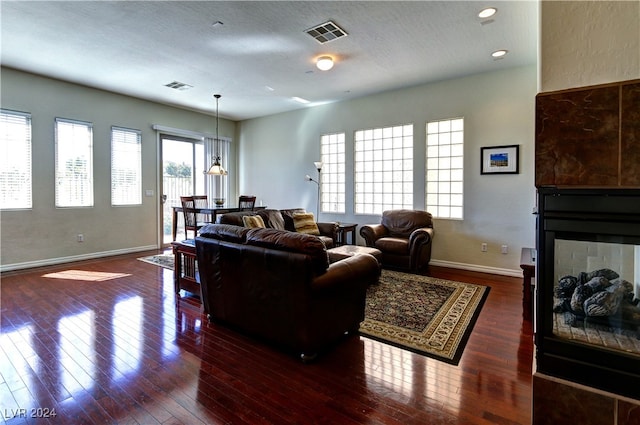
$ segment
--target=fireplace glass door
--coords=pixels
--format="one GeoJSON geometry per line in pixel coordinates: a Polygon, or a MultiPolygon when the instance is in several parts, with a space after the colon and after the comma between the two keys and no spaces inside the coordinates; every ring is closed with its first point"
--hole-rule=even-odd
{"type": "Polygon", "coordinates": [[[539,372],[635,398],[640,396],[640,190],[613,190],[538,188],[538,263],[536,293],[536,359],[539,372]]]}
{"type": "Polygon", "coordinates": [[[638,279],[640,246],[626,244],[586,241],[568,240],[555,238],[554,246],[553,334],[560,338],[629,353],[640,354],[640,308],[638,304],[640,293],[640,279],[638,279]]]}

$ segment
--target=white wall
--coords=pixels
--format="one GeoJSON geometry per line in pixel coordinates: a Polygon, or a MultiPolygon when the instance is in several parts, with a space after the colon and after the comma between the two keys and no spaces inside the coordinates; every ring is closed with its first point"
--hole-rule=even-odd
{"type": "Polygon", "coordinates": [[[240,188],[241,193],[254,194],[267,205],[274,208],[303,207],[312,212],[316,207],[316,185],[304,180],[305,174],[316,175],[313,162],[319,159],[319,138],[324,133],[345,132],[347,144],[347,214],[321,214],[320,221],[336,220],[361,224],[379,222],[380,217],[353,214],[353,132],[360,129],[410,123],[414,123],[414,209],[424,209],[425,127],[427,121],[461,116],[465,117],[465,217],[464,221],[436,220],[432,264],[437,264],[521,276],[519,265],[521,246],[533,247],[535,240],[535,219],[531,212],[535,202],[534,173],[534,104],[537,86],[536,66],[494,72],[370,96],[354,100],[244,121],[238,125],[240,188]],[[515,175],[480,175],[480,146],[520,145],[520,173],[515,175]],[[489,251],[483,254],[479,248],[482,242],[488,242],[489,251]],[[506,256],[499,252],[502,244],[510,246],[506,256]]]}
{"type": "Polygon", "coordinates": [[[541,1],[540,56],[540,87],[543,92],[635,79],[640,77],[640,1],[541,1]]]}
{"type": "MultiPolygon", "coordinates": [[[[215,118],[210,116],[33,75],[2,67],[0,83],[0,104],[2,108],[32,113],[33,195],[33,209],[17,211],[2,211],[0,218],[1,227],[0,252],[2,270],[33,266],[118,253],[129,252],[157,247],[159,243],[158,156],[156,133],[150,126],[156,124],[215,135],[215,118]],[[54,194],[54,121],[56,116],[92,122],[94,126],[94,208],[55,209],[54,194]],[[154,197],[143,197],[143,205],[112,208],[110,198],[110,133],[112,125],[142,130],[142,143],[143,189],[153,189],[154,197]],[[75,236],[81,232],[86,240],[78,244],[75,236]]],[[[220,119],[220,136],[232,137],[235,130],[235,123],[220,119]]]]}

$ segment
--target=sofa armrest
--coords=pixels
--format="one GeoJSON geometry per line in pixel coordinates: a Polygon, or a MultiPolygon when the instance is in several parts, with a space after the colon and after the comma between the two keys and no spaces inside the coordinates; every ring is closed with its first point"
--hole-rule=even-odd
{"type": "Polygon", "coordinates": [[[344,259],[331,264],[325,273],[314,278],[311,284],[312,290],[330,290],[334,288],[359,286],[366,288],[368,285],[377,283],[380,275],[380,267],[377,259],[369,254],[359,254],[344,259]]]}
{"type": "Polygon", "coordinates": [[[317,224],[320,234],[320,235],[330,237],[335,243],[337,239],[338,224],[335,222],[319,222],[315,224],[317,224]]]}
{"type": "Polygon", "coordinates": [[[387,229],[381,224],[370,224],[366,225],[362,225],[360,229],[360,234],[365,241],[367,247],[375,247],[375,241],[380,238],[387,234],[387,229]]]}

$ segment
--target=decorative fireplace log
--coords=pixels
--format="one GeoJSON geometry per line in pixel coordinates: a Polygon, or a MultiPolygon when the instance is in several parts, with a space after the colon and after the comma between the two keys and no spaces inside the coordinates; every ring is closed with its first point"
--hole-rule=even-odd
{"type": "Polygon", "coordinates": [[[595,323],[601,324],[605,323],[621,330],[625,328],[637,331],[637,319],[640,315],[640,310],[637,306],[638,301],[634,300],[633,285],[629,282],[619,277],[618,273],[609,269],[600,269],[589,273],[583,272],[577,277],[568,275],[559,279],[555,292],[557,300],[553,312],[564,314],[565,324],[575,327],[581,325],[585,320],[596,319],[595,323]]]}

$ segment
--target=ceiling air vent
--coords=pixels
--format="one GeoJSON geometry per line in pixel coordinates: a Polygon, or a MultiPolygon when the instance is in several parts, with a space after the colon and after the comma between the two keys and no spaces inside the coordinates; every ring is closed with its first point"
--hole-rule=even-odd
{"type": "Polygon", "coordinates": [[[321,44],[322,44],[347,36],[348,34],[336,24],[332,21],[328,21],[324,23],[311,28],[304,31],[308,34],[321,44]]]}
{"type": "Polygon", "coordinates": [[[191,85],[177,81],[173,81],[173,82],[164,85],[166,86],[166,87],[182,91],[187,90],[193,87],[191,85]]]}

